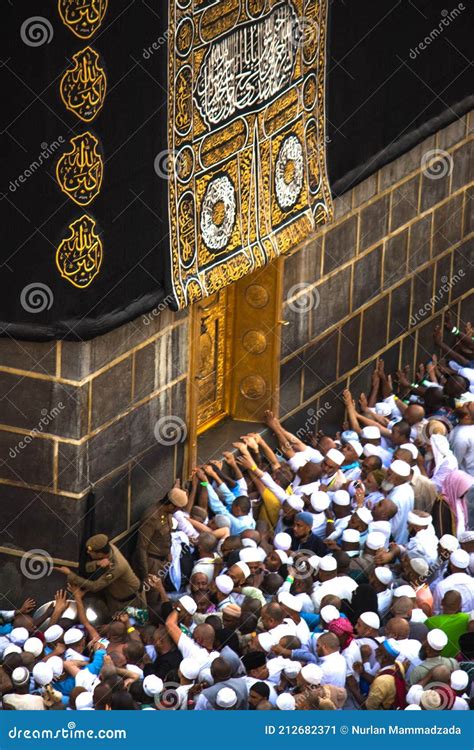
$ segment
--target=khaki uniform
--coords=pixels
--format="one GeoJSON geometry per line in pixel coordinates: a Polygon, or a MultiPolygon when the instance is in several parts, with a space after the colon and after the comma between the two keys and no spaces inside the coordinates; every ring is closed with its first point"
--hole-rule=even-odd
{"type": "Polygon", "coordinates": [[[169,561],[171,542],[172,518],[170,514],[163,511],[161,505],[157,505],[145,513],[138,530],[138,537],[135,555],[137,569],[144,579],[149,574],[157,574],[166,566],[169,561]]]}
{"type": "Polygon", "coordinates": [[[104,569],[97,565],[97,561],[91,561],[86,566],[87,573],[98,576],[90,579],[84,578],[74,573],[68,574],[68,581],[79,586],[86,591],[93,593],[103,592],[107,604],[112,614],[129,606],[143,606],[143,599],[140,593],[141,585],[140,581],[133,571],[129,563],[115,545],[110,544],[110,566],[104,569]]]}

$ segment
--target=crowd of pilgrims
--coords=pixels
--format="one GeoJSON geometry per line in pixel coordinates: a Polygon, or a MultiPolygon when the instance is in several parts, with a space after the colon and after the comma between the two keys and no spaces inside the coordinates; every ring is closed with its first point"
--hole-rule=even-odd
{"type": "Polygon", "coordinates": [[[184,488],[178,483],[148,509],[138,529],[135,555],[129,559],[102,533],[87,541],[90,575],[80,576],[63,565],[56,569],[67,577],[52,603],[41,612],[33,600],[0,614],[0,686],[3,710],[389,710],[468,710],[473,707],[474,645],[474,344],[471,326],[462,332],[449,325],[447,331],[435,330],[437,353],[412,376],[406,368],[390,377],[380,359],[374,363],[370,394],[343,393],[345,420],[336,434],[290,433],[270,411],[266,414],[267,431],[243,435],[220,459],[195,468],[184,488]],[[101,596],[109,616],[99,625],[93,604],[101,596]]]}

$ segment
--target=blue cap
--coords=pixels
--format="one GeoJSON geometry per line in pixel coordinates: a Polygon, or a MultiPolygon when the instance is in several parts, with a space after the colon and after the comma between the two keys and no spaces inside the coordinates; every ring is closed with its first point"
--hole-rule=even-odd
{"type": "Polygon", "coordinates": [[[304,523],[310,527],[312,528],[313,524],[313,515],[309,512],[308,512],[303,511],[296,514],[295,519],[304,523]]]}

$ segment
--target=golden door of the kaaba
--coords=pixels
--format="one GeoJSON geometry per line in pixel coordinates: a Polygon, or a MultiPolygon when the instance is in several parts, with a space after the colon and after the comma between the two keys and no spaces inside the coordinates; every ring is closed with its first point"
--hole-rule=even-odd
{"type": "Polygon", "coordinates": [[[281,273],[281,262],[277,261],[210,297],[195,304],[191,316],[191,342],[190,427],[195,436],[202,433],[226,417],[241,421],[258,422],[262,420],[265,410],[278,408],[278,386],[280,341],[281,273]]]}

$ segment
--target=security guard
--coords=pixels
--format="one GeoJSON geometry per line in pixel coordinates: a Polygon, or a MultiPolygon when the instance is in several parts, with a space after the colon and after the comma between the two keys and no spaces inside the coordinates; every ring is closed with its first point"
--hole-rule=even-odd
{"type": "Polygon", "coordinates": [[[87,579],[78,575],[65,566],[56,567],[55,569],[67,575],[68,581],[91,593],[103,593],[106,602],[112,614],[129,606],[143,606],[143,598],[140,593],[142,586],[127,560],[115,545],[111,543],[106,534],[98,534],[88,539],[86,543],[87,552],[92,561],[86,565],[87,579]]]}
{"type": "Polygon", "coordinates": [[[135,554],[135,567],[144,581],[148,574],[158,575],[170,560],[172,517],[176,510],[184,508],[188,502],[188,497],[185,491],[178,487],[174,487],[168,493],[167,497],[149,509],[144,515],[138,530],[138,539],[135,554]]]}

